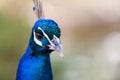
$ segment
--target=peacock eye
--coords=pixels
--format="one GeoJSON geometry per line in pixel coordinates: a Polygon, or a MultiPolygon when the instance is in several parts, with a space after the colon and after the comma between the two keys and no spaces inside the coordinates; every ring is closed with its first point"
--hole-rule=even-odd
{"type": "Polygon", "coordinates": [[[35,34],[37,39],[40,40],[42,39],[44,35],[41,34],[37,32],[35,34]]]}

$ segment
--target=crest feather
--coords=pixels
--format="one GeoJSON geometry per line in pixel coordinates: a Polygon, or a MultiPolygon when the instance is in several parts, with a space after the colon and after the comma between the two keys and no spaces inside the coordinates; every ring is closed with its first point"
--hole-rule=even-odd
{"type": "Polygon", "coordinates": [[[33,0],[34,4],[33,10],[34,10],[36,14],[39,19],[44,18],[43,8],[42,1],[43,0],[33,0]]]}

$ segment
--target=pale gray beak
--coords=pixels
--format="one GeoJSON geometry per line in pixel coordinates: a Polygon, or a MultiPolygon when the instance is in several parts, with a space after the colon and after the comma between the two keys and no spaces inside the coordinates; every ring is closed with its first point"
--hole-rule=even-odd
{"type": "Polygon", "coordinates": [[[60,56],[63,56],[63,49],[59,38],[58,38],[54,35],[52,40],[50,42],[49,48],[50,47],[49,49],[56,51],[60,53],[60,56]]]}

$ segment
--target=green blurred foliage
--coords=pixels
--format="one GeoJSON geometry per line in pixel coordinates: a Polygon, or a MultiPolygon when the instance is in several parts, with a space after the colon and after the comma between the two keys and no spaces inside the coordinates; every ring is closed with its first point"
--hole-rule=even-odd
{"type": "Polygon", "coordinates": [[[25,48],[27,45],[30,33],[30,29],[27,23],[23,20],[22,19],[8,16],[1,13],[0,16],[0,80],[15,80],[16,68],[17,70],[17,65],[19,61],[20,56],[24,53],[25,49],[25,48]]]}

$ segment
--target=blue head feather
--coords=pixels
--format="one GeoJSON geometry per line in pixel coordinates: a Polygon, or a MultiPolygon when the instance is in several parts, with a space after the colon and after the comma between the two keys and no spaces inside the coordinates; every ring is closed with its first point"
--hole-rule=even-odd
{"type": "Polygon", "coordinates": [[[32,31],[28,46],[28,47],[25,53],[21,59],[18,67],[16,80],[52,80],[52,72],[50,60],[50,56],[49,54],[54,50],[50,50],[48,46],[49,44],[50,46],[50,44],[49,40],[45,37],[43,32],[41,31],[44,31],[51,41],[53,39],[53,35],[54,35],[59,38],[60,38],[61,33],[60,29],[55,21],[54,21],[50,19],[41,19],[37,21],[36,20],[36,24],[35,22],[33,29],[32,27],[32,31]],[[36,37],[42,44],[42,46],[39,45],[35,42],[34,37],[36,37]],[[37,27],[39,27],[43,30],[41,30],[37,27]],[[35,32],[35,36],[34,34],[35,32]]]}

